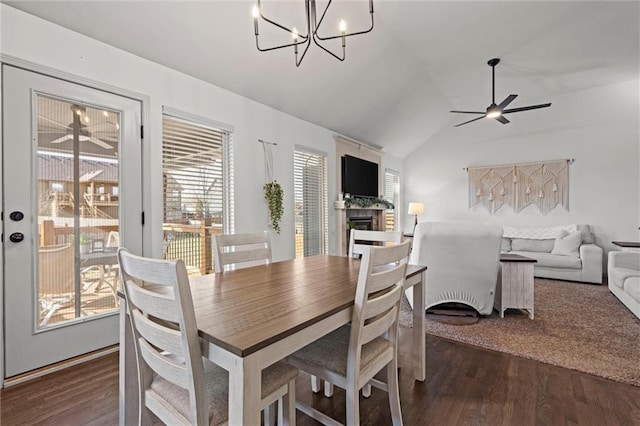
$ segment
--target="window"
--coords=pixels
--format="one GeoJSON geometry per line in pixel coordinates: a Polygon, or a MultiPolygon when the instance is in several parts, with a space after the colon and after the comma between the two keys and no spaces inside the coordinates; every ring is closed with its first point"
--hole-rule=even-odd
{"type": "Polygon", "coordinates": [[[399,199],[400,177],[398,172],[388,169],[385,170],[384,193],[384,198],[393,203],[395,209],[385,211],[385,227],[386,231],[396,231],[399,227],[398,219],[399,199]]]}
{"type": "Polygon", "coordinates": [[[295,245],[296,257],[308,256],[327,253],[328,241],[327,225],[328,221],[327,192],[327,163],[325,155],[295,149],[294,155],[294,194],[295,204],[294,209],[295,231],[295,245]]]}
{"type": "Polygon", "coordinates": [[[216,234],[233,232],[233,174],[231,132],[217,127],[205,119],[174,112],[169,115],[166,108],[163,117],[163,155],[164,217],[163,221],[164,241],[164,258],[169,259],[179,258],[184,260],[190,273],[206,274],[214,271],[211,235],[216,234]]]}

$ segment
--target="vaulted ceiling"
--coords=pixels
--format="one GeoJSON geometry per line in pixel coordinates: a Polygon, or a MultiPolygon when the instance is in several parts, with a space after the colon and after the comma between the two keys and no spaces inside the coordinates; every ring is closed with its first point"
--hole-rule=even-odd
{"type": "MultiPolygon", "coordinates": [[[[449,113],[450,109],[484,110],[491,101],[491,78],[487,60],[498,56],[502,61],[496,69],[496,99],[500,100],[512,92],[520,95],[509,107],[551,102],[559,94],[636,79],[639,71],[639,2],[539,1],[484,2],[375,0],[375,28],[371,33],[347,39],[346,60],[341,63],[312,45],[300,67],[296,69],[292,48],[262,54],[256,50],[251,13],[252,2],[242,1],[166,2],[144,1],[54,1],[4,2],[12,6],[96,39],[224,88],[282,111],[363,142],[383,147],[386,152],[403,158],[442,129],[471,118],[449,113]]],[[[261,0],[270,18],[304,30],[302,0],[279,1],[261,0]]],[[[346,15],[351,29],[367,25],[368,3],[362,1],[336,2],[332,5],[332,20],[346,15]]],[[[263,25],[261,31],[265,45],[291,40],[286,33],[278,38],[263,25]]],[[[554,107],[520,114],[556,114],[554,107]]],[[[518,126],[515,119],[509,126],[518,126]]]]}

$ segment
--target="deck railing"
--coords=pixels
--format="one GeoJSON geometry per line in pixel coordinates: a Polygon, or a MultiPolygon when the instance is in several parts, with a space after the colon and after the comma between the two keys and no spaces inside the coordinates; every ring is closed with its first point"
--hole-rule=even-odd
{"type": "Polygon", "coordinates": [[[203,223],[187,224],[163,223],[164,243],[164,259],[182,259],[185,263],[190,274],[206,274],[214,272],[214,264],[212,235],[217,234],[222,234],[222,224],[207,225],[203,223]]]}

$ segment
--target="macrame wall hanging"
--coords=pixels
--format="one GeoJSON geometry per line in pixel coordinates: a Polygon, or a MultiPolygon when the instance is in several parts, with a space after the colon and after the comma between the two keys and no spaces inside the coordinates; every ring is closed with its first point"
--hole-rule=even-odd
{"type": "Polygon", "coordinates": [[[511,206],[516,213],[532,204],[536,205],[542,214],[546,214],[559,204],[569,211],[569,166],[574,160],[556,160],[539,162],[467,168],[469,180],[469,209],[479,205],[493,214],[504,205],[511,206]]]}

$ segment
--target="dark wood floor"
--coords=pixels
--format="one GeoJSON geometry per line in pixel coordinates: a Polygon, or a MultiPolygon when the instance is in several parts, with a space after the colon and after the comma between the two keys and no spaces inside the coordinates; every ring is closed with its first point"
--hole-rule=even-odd
{"type": "MultiPolygon", "coordinates": [[[[409,369],[401,367],[400,376],[402,413],[405,425],[640,425],[640,388],[623,384],[529,360],[467,346],[428,336],[428,377],[425,383],[415,382],[409,369]]],[[[31,381],[2,390],[0,394],[1,415],[0,422],[3,426],[16,425],[117,425],[118,409],[118,366],[117,353],[31,381]]],[[[299,399],[309,402],[338,420],[344,422],[344,392],[337,388],[333,398],[311,394],[308,375],[301,375],[297,383],[297,394],[299,399]]],[[[386,394],[374,388],[369,399],[361,398],[361,417],[363,425],[378,425],[391,424],[386,394]]],[[[298,425],[316,425],[315,421],[298,412],[298,425]]],[[[401,344],[407,345],[411,336],[407,329],[402,329],[401,344]]],[[[404,351],[400,348],[401,362],[406,361],[404,351]]]]}

